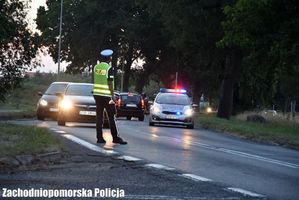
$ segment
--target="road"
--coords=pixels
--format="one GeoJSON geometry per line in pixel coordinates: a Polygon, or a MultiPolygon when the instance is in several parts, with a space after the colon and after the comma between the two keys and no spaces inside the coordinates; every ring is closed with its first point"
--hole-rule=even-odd
{"type": "MultiPolygon", "coordinates": [[[[265,195],[271,199],[298,199],[299,193],[299,151],[276,146],[256,143],[202,129],[197,129],[191,130],[178,127],[166,127],[158,126],[152,127],[148,126],[147,120],[140,122],[136,120],[128,121],[120,118],[117,123],[122,137],[130,143],[127,145],[112,145],[109,129],[105,129],[104,136],[108,141],[104,148],[113,149],[124,154],[140,158],[149,162],[161,164],[181,170],[187,173],[195,174],[212,180],[231,187],[241,188],[246,190],[265,195]]],[[[21,123],[32,123],[40,126],[59,129],[91,143],[95,143],[95,124],[90,124],[68,123],[66,127],[57,126],[56,122],[50,121],[25,121],[21,123]]]]}

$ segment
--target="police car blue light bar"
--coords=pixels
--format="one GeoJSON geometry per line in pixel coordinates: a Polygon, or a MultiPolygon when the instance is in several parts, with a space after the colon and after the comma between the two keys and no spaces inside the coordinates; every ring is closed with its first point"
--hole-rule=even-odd
{"type": "Polygon", "coordinates": [[[163,93],[183,93],[181,94],[186,93],[188,92],[184,89],[174,89],[160,88],[160,92],[163,93]]]}

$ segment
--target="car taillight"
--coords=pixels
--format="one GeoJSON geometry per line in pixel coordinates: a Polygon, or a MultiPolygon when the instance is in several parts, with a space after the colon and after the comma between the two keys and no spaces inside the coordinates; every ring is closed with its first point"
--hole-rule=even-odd
{"type": "Polygon", "coordinates": [[[121,105],[121,99],[119,97],[118,102],[118,107],[122,106],[121,105]]]}
{"type": "Polygon", "coordinates": [[[144,106],[144,101],[145,100],[141,99],[141,107],[144,108],[145,104],[144,106]]]}

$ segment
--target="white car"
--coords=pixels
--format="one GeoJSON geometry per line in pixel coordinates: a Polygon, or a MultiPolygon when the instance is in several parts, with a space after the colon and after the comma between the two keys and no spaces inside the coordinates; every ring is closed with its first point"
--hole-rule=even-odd
{"type": "Polygon", "coordinates": [[[152,106],[151,105],[149,120],[149,126],[153,126],[156,124],[163,124],[182,125],[193,130],[194,126],[194,113],[191,101],[188,95],[186,94],[186,90],[178,89],[166,89],[162,88],[156,97],[152,106]]]}

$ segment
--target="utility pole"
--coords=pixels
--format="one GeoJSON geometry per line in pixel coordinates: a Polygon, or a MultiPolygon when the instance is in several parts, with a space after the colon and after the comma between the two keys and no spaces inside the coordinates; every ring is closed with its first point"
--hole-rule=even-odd
{"type": "Polygon", "coordinates": [[[124,63],[122,64],[121,75],[121,92],[123,92],[123,88],[124,76],[124,63]]]}
{"type": "Polygon", "coordinates": [[[59,39],[58,54],[58,65],[57,78],[58,80],[60,73],[60,65],[61,49],[61,41],[62,25],[62,21],[63,5],[63,0],[61,0],[61,4],[60,17],[59,32],[59,39]]]}
{"type": "Polygon", "coordinates": [[[176,72],[175,84],[175,88],[177,88],[178,78],[178,72],[176,72]]]}

